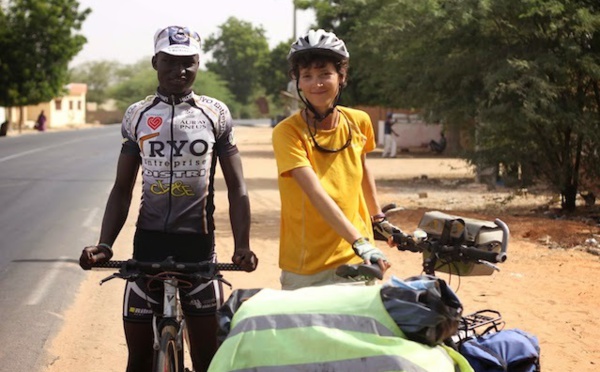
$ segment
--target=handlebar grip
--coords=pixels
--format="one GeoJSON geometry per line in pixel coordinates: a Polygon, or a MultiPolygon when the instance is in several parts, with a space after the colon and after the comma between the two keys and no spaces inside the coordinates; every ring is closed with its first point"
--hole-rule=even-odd
{"type": "Polygon", "coordinates": [[[95,263],[90,266],[93,268],[100,268],[115,269],[119,269],[128,261],[111,260],[106,262],[100,263],[95,263]]]}
{"type": "Polygon", "coordinates": [[[244,269],[240,266],[233,263],[217,263],[216,265],[216,269],[220,271],[244,271],[244,269]]]}
{"type": "Polygon", "coordinates": [[[474,247],[464,247],[464,245],[461,249],[461,254],[467,258],[475,260],[482,260],[487,261],[493,263],[501,263],[507,260],[507,256],[505,252],[497,252],[481,250],[474,247]]]}
{"type": "Polygon", "coordinates": [[[370,263],[372,264],[363,264],[359,265],[358,269],[358,273],[367,277],[372,278],[374,277],[380,280],[384,279],[383,278],[383,273],[379,265],[375,263],[370,263]]]}
{"type": "Polygon", "coordinates": [[[338,276],[345,278],[356,278],[362,276],[371,279],[376,278],[382,281],[383,277],[383,273],[381,269],[378,264],[374,263],[366,264],[345,264],[338,267],[335,272],[338,276]]]}

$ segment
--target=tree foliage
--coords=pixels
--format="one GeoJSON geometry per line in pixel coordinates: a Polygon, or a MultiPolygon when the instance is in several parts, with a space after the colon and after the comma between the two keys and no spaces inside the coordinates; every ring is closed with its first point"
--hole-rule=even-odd
{"type": "Polygon", "coordinates": [[[378,104],[396,107],[417,107],[431,120],[443,120],[447,125],[468,128],[474,135],[477,144],[467,156],[474,163],[482,166],[499,164],[517,165],[554,186],[563,196],[563,209],[574,209],[576,195],[582,179],[589,182],[600,168],[598,156],[600,116],[600,7],[597,2],[586,0],[404,0],[352,0],[340,1],[304,0],[303,6],[314,7],[318,14],[319,26],[334,30],[348,45],[351,57],[350,83],[357,82],[360,92],[354,91],[356,103],[378,104]]]}
{"type": "Polygon", "coordinates": [[[290,79],[288,74],[289,66],[287,61],[287,57],[293,40],[286,42],[282,42],[269,52],[269,56],[266,63],[261,70],[261,79],[260,81],[266,92],[277,100],[280,100],[280,91],[285,90],[290,79]]]}
{"type": "Polygon", "coordinates": [[[102,103],[111,98],[108,94],[109,88],[115,85],[129,75],[123,72],[128,71],[127,67],[116,61],[102,60],[100,61],[92,61],[81,64],[73,68],[69,72],[69,78],[70,82],[86,83],[88,88],[86,98],[88,102],[102,103]]]}
{"type": "Polygon", "coordinates": [[[264,30],[260,27],[253,27],[251,23],[240,20],[231,16],[226,22],[219,27],[219,32],[208,37],[204,42],[203,48],[205,52],[212,52],[212,60],[206,63],[207,69],[215,73],[225,80],[229,89],[240,103],[248,104],[254,91],[258,89],[261,79],[260,71],[264,71],[269,55],[269,49],[264,30]]]}
{"type": "MultiPolygon", "coordinates": [[[[156,72],[153,68],[149,59],[143,60],[131,65],[126,65],[122,68],[130,72],[129,76],[112,86],[108,90],[108,94],[111,98],[115,99],[119,108],[123,110],[132,104],[146,97],[155,93],[158,85],[156,72]]],[[[192,88],[196,94],[211,96],[218,99],[227,104],[232,112],[239,110],[239,105],[235,100],[235,98],[228,89],[224,81],[213,72],[200,70],[192,88]]]]}
{"type": "Polygon", "coordinates": [[[72,0],[8,0],[0,9],[0,106],[20,106],[36,104],[48,101],[62,93],[67,81],[69,62],[82,48],[87,39],[77,33],[91,9],[80,10],[78,1],[72,0]]]}

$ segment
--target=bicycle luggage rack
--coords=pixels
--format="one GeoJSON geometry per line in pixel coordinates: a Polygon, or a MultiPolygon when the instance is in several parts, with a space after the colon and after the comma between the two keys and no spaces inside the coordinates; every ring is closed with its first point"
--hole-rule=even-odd
{"type": "Polygon", "coordinates": [[[472,337],[481,336],[489,332],[497,332],[504,328],[504,324],[505,324],[499,311],[488,309],[480,310],[462,317],[459,323],[457,332],[458,344],[463,342],[472,337]],[[487,326],[484,330],[479,332],[475,331],[477,328],[487,326]]]}

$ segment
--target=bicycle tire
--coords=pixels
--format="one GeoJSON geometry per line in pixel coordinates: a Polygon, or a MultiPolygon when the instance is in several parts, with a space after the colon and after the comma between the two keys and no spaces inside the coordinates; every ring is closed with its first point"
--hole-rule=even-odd
{"type": "Polygon", "coordinates": [[[154,372],[183,372],[183,367],[181,351],[178,351],[176,342],[177,330],[174,325],[167,325],[161,329],[160,346],[159,350],[155,352],[155,355],[153,369],[154,372]]]}

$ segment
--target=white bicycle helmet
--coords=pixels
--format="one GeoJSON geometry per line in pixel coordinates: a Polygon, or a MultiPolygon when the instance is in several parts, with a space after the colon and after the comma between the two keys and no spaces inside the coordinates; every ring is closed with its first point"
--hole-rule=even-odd
{"type": "Polygon", "coordinates": [[[311,30],[306,34],[298,38],[292,45],[289,53],[286,59],[290,60],[297,54],[309,51],[321,51],[325,53],[342,57],[344,59],[349,59],[349,53],[343,41],[337,37],[334,33],[326,31],[322,29],[311,30]]]}

